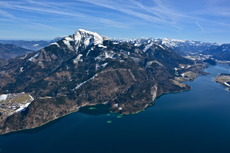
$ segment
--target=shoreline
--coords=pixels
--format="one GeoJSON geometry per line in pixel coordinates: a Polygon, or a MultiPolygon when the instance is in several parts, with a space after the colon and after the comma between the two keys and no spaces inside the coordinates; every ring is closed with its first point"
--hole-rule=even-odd
{"type": "MultiPolygon", "coordinates": [[[[100,104],[105,104],[103,105],[107,104],[107,100],[106,102],[94,104],[90,104],[79,107],[77,110],[71,112],[59,117],[54,118],[54,119],[44,123],[38,126],[32,128],[26,129],[24,129],[12,131],[5,133],[0,134],[1,135],[10,134],[8,133],[14,132],[18,132],[20,131],[33,129],[38,128],[46,124],[48,124],[48,123],[60,118],[64,117],[73,113],[78,112],[81,107],[90,106],[94,106],[100,104]]],[[[161,95],[156,96],[155,100],[148,103],[147,106],[143,109],[136,112],[126,114],[122,114],[118,112],[109,111],[111,112],[111,113],[123,115],[132,115],[137,114],[143,111],[145,111],[146,108],[150,107],[152,106],[148,105],[152,103],[165,94],[172,93],[179,93],[184,91],[188,91],[192,89],[192,86],[190,86],[190,88],[185,90],[175,91],[167,92],[159,94],[161,95]]],[[[197,78],[196,78],[191,81],[189,82],[192,82],[200,76],[203,76],[201,75],[197,75],[197,77],[197,78]]],[[[204,69],[204,70],[208,68],[208,67],[204,69]]]]}
{"type": "MultiPolygon", "coordinates": [[[[7,134],[13,133],[16,132],[20,132],[26,130],[33,130],[33,129],[41,127],[51,122],[66,116],[71,114],[74,113],[78,112],[81,107],[79,107],[77,110],[71,112],[59,117],[54,118],[54,119],[44,123],[38,126],[31,128],[27,129],[23,129],[12,131],[5,133],[0,134],[0,136],[7,134]]],[[[190,89],[186,90],[178,91],[166,92],[161,94],[156,97],[154,101],[148,103],[147,106],[142,110],[137,111],[137,112],[126,114],[121,114],[120,115],[124,116],[125,115],[132,115],[137,114],[141,112],[145,111],[146,108],[150,107],[152,106],[148,104],[150,104],[157,100],[157,98],[158,98],[163,95],[165,94],[172,93],[179,93],[184,91],[188,91],[191,90],[192,86],[190,89]]],[[[106,102],[102,102],[104,103],[92,104],[86,105],[82,106],[82,107],[89,106],[95,106],[101,104],[105,105],[108,103],[106,102]]],[[[115,114],[119,114],[119,113],[120,112],[116,112],[110,111],[110,112],[115,114]]]]}
{"type": "MultiPolygon", "coordinates": [[[[74,113],[78,112],[81,107],[80,107],[75,111],[71,112],[59,117],[54,118],[54,119],[44,123],[41,125],[31,128],[27,129],[23,129],[12,131],[5,133],[0,134],[0,136],[7,134],[9,134],[15,132],[19,132],[24,130],[28,130],[32,129],[30,130],[41,127],[41,126],[45,126],[44,125],[56,120],[69,115],[73,113],[74,113]]],[[[105,106],[105,103],[100,103],[96,104],[91,104],[82,106],[82,107],[89,106],[95,106],[100,104],[104,104],[105,106]]],[[[112,113],[114,113],[113,111],[112,113]]]]}

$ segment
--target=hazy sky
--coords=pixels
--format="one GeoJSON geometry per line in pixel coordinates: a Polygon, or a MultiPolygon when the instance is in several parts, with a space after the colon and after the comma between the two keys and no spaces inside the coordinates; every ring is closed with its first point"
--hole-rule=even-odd
{"type": "Polygon", "coordinates": [[[84,29],[96,32],[102,35],[113,38],[138,38],[142,37],[163,38],[197,40],[208,42],[230,43],[230,0],[0,0],[0,39],[17,39],[48,40],[58,36],[70,35],[79,29],[84,29]]]}

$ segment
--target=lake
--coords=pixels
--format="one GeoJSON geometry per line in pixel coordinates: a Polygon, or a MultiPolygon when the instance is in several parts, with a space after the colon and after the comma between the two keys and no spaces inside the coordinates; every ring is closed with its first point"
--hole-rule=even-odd
{"type": "Polygon", "coordinates": [[[169,152],[184,153],[196,153],[213,152],[230,153],[230,93],[223,85],[213,82],[213,77],[218,76],[218,73],[230,73],[229,65],[223,64],[219,64],[206,69],[205,71],[212,74],[205,76],[199,76],[194,82],[187,82],[192,86],[191,90],[178,93],[173,93],[165,94],[157,98],[153,106],[149,107],[144,111],[133,115],[121,116],[118,114],[113,114],[108,111],[109,107],[104,105],[89,106],[80,109],[80,111],[58,119],[42,126],[34,129],[15,132],[0,136],[0,153],[62,153],[66,152],[91,153],[122,153],[133,152],[131,153],[144,152],[169,153],[169,152]]]}

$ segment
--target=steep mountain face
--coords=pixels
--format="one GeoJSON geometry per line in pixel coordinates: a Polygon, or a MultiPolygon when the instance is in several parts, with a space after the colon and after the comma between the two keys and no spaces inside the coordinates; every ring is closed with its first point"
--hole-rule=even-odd
{"type": "Polygon", "coordinates": [[[0,68],[0,93],[16,93],[23,92],[30,93],[35,99],[26,110],[20,113],[15,113],[0,124],[1,129],[0,132],[5,133],[21,129],[32,128],[39,126],[56,118],[78,110],[79,107],[101,103],[111,105],[111,111],[123,114],[135,113],[146,108],[154,101],[156,97],[164,93],[178,91],[189,90],[191,87],[174,79],[186,71],[192,71],[196,66],[193,61],[184,58],[174,52],[167,47],[153,42],[146,44],[137,45],[127,42],[118,42],[112,41],[105,37],[103,37],[96,33],[80,29],[74,34],[66,37],[36,52],[24,55],[11,60],[5,67],[0,68]]]}
{"type": "Polygon", "coordinates": [[[154,42],[160,45],[163,45],[169,48],[175,52],[181,55],[185,55],[187,53],[195,53],[203,51],[207,49],[212,49],[217,47],[221,45],[217,43],[210,43],[198,41],[184,40],[171,39],[163,38],[164,39],[158,38],[141,38],[139,39],[132,39],[128,40],[120,39],[110,39],[117,42],[129,42],[134,44],[135,46],[139,46],[143,44],[150,44],[153,42],[154,42]]]}
{"type": "Polygon", "coordinates": [[[216,48],[212,49],[208,49],[202,52],[202,54],[207,55],[212,55],[213,58],[220,60],[225,60],[230,61],[230,44],[224,44],[216,48]]]}
{"type": "Polygon", "coordinates": [[[11,44],[0,44],[0,58],[4,58],[8,59],[11,58],[24,54],[25,54],[33,51],[19,47],[16,46],[11,44]]]}
{"type": "Polygon", "coordinates": [[[51,43],[48,41],[32,41],[16,40],[0,40],[0,43],[3,44],[12,44],[16,46],[30,50],[36,51],[45,47],[46,46],[47,46],[51,43]]]}

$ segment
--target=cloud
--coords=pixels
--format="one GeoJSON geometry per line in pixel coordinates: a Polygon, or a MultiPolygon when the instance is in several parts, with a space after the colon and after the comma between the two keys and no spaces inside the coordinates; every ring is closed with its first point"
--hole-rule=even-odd
{"type": "Polygon", "coordinates": [[[9,13],[5,11],[1,10],[0,11],[0,15],[8,18],[15,19],[16,19],[16,17],[9,13]]]}
{"type": "Polygon", "coordinates": [[[200,27],[202,31],[203,32],[204,32],[204,28],[197,22],[199,21],[194,22],[196,23],[196,25],[200,27]]]}
{"type": "Polygon", "coordinates": [[[123,28],[127,28],[128,26],[121,22],[116,21],[104,18],[97,17],[91,16],[86,14],[71,10],[70,11],[68,6],[65,11],[65,9],[62,9],[66,7],[63,5],[56,5],[60,7],[55,7],[55,3],[54,5],[50,5],[50,4],[44,2],[44,3],[35,2],[31,0],[26,0],[32,5],[22,5],[17,3],[5,2],[0,2],[0,7],[4,7],[9,9],[13,9],[23,11],[39,13],[57,15],[72,17],[75,17],[82,20],[87,21],[99,22],[103,24],[106,24],[110,26],[123,28]]]}
{"type": "MultiPolygon", "coordinates": [[[[153,0],[147,5],[145,0],[145,3],[141,3],[140,1],[132,0],[115,0],[117,1],[111,0],[75,0],[78,2],[82,2],[92,4],[100,7],[109,9],[114,10],[133,17],[138,18],[147,23],[151,23],[161,25],[165,25],[171,27],[175,27],[179,29],[184,29],[181,27],[185,27],[187,23],[193,23],[197,21],[197,20],[200,21],[214,23],[219,25],[228,26],[230,25],[226,22],[222,22],[217,20],[213,20],[209,18],[205,18],[204,14],[206,14],[212,11],[210,10],[199,10],[188,12],[187,10],[181,9],[180,8],[180,12],[176,7],[172,5],[174,3],[167,3],[167,0],[163,2],[162,0],[153,0]],[[203,15],[202,17],[200,16],[203,15]]],[[[211,10],[217,10],[211,13],[213,14],[225,16],[226,16],[230,15],[230,13],[229,9],[224,9],[224,10],[217,7],[211,10]]],[[[194,10],[196,9],[195,7],[194,10]]]]}
{"type": "Polygon", "coordinates": [[[32,22],[28,20],[23,18],[19,18],[11,14],[6,11],[0,10],[0,15],[7,18],[8,19],[0,19],[2,21],[9,21],[13,22],[22,21],[27,24],[25,25],[28,26],[33,26],[34,29],[36,25],[38,27],[46,28],[54,30],[56,30],[61,31],[57,28],[54,28],[54,27],[39,23],[32,22]]]}
{"type": "Polygon", "coordinates": [[[222,7],[211,4],[207,7],[197,7],[187,10],[181,5],[168,0],[153,0],[149,1],[139,0],[68,0],[64,1],[44,0],[37,1],[35,0],[30,0],[12,1],[2,0],[0,3],[0,15],[6,17],[1,19],[2,22],[9,19],[12,21],[25,21],[26,24],[30,24],[33,26],[52,28],[57,30],[64,29],[60,25],[73,28],[81,26],[95,28],[103,28],[134,29],[138,30],[144,27],[155,30],[160,30],[177,32],[190,31],[196,31],[198,26],[202,31],[208,33],[209,32],[223,30],[221,27],[228,28],[230,27],[229,17],[230,11],[226,7],[222,7]],[[216,17],[216,18],[209,18],[208,16],[216,17]],[[17,10],[18,14],[14,14],[17,10]],[[19,14],[23,12],[23,16],[19,14]],[[220,15],[221,19],[218,18],[220,15]],[[59,29],[55,27],[60,27],[59,29]],[[202,23],[202,26],[199,24],[202,23]],[[25,16],[25,12],[27,12],[25,16]],[[215,30],[208,30],[213,29],[215,30]]]}

